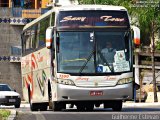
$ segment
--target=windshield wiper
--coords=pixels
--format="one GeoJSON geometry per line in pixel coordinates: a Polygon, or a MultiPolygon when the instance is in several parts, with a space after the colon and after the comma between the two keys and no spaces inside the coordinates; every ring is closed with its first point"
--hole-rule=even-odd
{"type": "MultiPolygon", "coordinates": [[[[91,58],[92,56],[95,52],[94,48],[88,57],[86,61],[80,69],[79,74],[81,74],[84,69],[91,58]]],[[[98,52],[100,56],[101,59],[102,57],[102,59],[106,64],[109,68],[112,73],[113,71],[113,70],[110,66],[108,62],[104,57],[100,51],[98,51],[98,52]]]]}
{"type": "Polygon", "coordinates": [[[93,49],[88,57],[86,61],[80,69],[79,74],[81,74],[84,69],[91,58],[95,51],[94,49],[93,49]]]}

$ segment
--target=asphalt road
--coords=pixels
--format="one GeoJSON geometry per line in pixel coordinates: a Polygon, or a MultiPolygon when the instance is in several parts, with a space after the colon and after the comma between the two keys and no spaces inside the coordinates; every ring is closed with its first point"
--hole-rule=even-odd
{"type": "MultiPolygon", "coordinates": [[[[16,120],[153,120],[160,120],[160,103],[155,104],[153,103],[149,104],[129,103],[125,103],[123,106],[123,110],[120,112],[114,112],[110,109],[96,108],[94,110],[90,112],[79,112],[75,109],[77,108],[64,110],[60,112],[54,112],[50,110],[46,111],[31,112],[28,104],[23,105],[22,103],[21,108],[17,109],[18,113],[16,120]]],[[[15,109],[11,107],[10,109],[15,109]]]]}

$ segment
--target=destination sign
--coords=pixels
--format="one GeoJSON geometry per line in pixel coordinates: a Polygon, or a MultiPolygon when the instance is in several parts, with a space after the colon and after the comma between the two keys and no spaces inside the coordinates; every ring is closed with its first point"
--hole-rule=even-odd
{"type": "Polygon", "coordinates": [[[126,11],[62,11],[64,12],[60,12],[58,17],[57,26],[59,28],[79,28],[96,27],[129,27],[129,23],[128,16],[126,11]]]}

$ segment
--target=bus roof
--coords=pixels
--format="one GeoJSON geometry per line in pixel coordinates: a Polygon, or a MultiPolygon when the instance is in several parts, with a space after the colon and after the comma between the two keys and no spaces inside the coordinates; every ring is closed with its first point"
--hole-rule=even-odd
{"type": "Polygon", "coordinates": [[[40,21],[44,18],[50,15],[53,11],[54,10],[49,10],[49,11],[39,17],[35,19],[31,22],[25,25],[23,29],[24,30],[25,30],[33,25],[39,21],[40,21]]]}
{"type": "Polygon", "coordinates": [[[118,11],[126,11],[128,10],[124,7],[120,6],[104,5],[69,5],[71,6],[67,6],[55,7],[54,8],[50,10],[46,13],[42,15],[38,18],[27,24],[26,23],[25,27],[22,29],[25,30],[33,25],[39,21],[40,21],[44,18],[48,16],[53,12],[56,11],[56,12],[61,11],[73,11],[78,10],[76,11],[81,10],[85,10],[83,11],[88,10],[111,10],[115,11],[113,10],[118,11]]]}
{"type": "Polygon", "coordinates": [[[59,11],[64,11],[62,10],[66,11],[69,10],[67,11],[78,10],[121,10],[119,11],[123,10],[124,11],[125,10],[126,12],[126,8],[121,6],[117,6],[107,5],[73,5],[69,6],[66,6],[58,7],[59,11]]]}

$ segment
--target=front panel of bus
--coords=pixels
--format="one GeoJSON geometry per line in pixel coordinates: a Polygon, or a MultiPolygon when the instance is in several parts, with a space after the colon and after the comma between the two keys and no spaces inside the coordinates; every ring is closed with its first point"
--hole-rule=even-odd
{"type": "Polygon", "coordinates": [[[56,65],[57,81],[58,85],[57,90],[57,99],[60,100],[77,100],[89,100],[96,99],[94,100],[103,99],[105,100],[110,99],[132,99],[133,95],[133,74],[132,49],[132,45],[130,31],[130,27],[127,12],[122,10],[117,11],[93,10],[88,10],[84,11],[60,11],[57,17],[58,18],[56,24],[57,28],[55,32],[56,36],[55,40],[56,56],[56,65]],[[107,50],[106,45],[109,42],[113,47],[107,50]]]}

